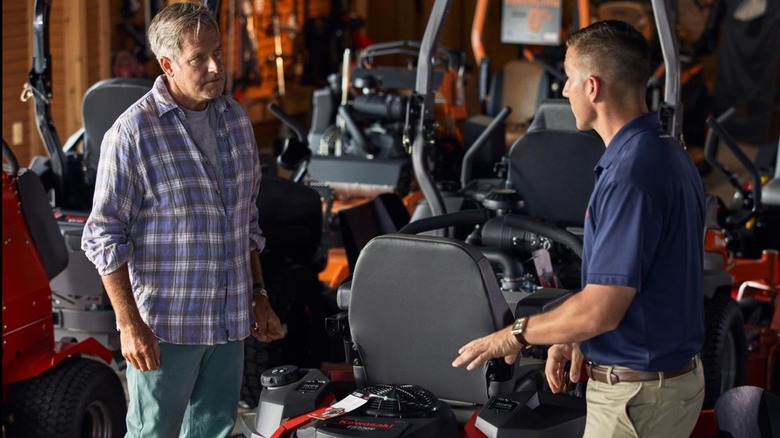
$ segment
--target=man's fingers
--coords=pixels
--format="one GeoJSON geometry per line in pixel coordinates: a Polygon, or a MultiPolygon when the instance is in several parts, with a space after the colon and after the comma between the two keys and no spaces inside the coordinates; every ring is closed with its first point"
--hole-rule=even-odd
{"type": "Polygon", "coordinates": [[[572,350],[572,355],[570,369],[570,380],[575,383],[580,381],[582,368],[582,365],[584,361],[584,355],[578,347],[574,347],[572,350]]]}
{"type": "Polygon", "coordinates": [[[144,371],[149,371],[157,369],[159,366],[155,362],[153,356],[149,355],[144,355],[143,358],[145,362],[145,367],[144,371]]]}
{"type": "Polygon", "coordinates": [[[140,361],[138,361],[135,355],[130,353],[126,353],[122,355],[126,358],[124,359],[135,368],[139,370],[144,371],[141,366],[141,365],[140,361]]]}
{"type": "Polygon", "coordinates": [[[560,385],[561,378],[559,376],[558,367],[558,363],[549,359],[545,367],[545,374],[552,393],[557,393],[559,389],[560,385]]]}
{"type": "MultiPolygon", "coordinates": [[[[452,366],[455,367],[459,367],[470,362],[474,359],[474,351],[467,346],[469,345],[459,348],[459,356],[453,361],[452,366]]],[[[471,363],[466,368],[470,370],[471,363]]]]}

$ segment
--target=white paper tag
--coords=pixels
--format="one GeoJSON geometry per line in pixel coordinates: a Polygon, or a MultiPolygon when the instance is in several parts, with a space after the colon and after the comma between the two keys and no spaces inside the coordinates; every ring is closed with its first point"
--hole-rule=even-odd
{"type": "Polygon", "coordinates": [[[326,408],[311,413],[309,416],[316,419],[324,420],[340,416],[350,412],[360,407],[366,403],[370,397],[370,394],[360,391],[354,391],[343,399],[336,403],[326,408]]]}
{"type": "Polygon", "coordinates": [[[557,287],[557,283],[550,256],[549,251],[545,249],[538,249],[532,253],[535,267],[541,287],[557,287]]]}

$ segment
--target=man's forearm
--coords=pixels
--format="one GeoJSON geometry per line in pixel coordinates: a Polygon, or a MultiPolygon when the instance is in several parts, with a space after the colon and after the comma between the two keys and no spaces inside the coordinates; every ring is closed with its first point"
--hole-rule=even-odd
{"type": "Polygon", "coordinates": [[[127,264],[124,264],[112,273],[102,276],[103,284],[107,292],[116,316],[118,326],[120,329],[134,325],[142,321],[132,290],[127,264]]]}
{"type": "Polygon", "coordinates": [[[526,340],[530,343],[540,345],[566,344],[585,340],[614,329],[623,318],[636,292],[635,288],[606,285],[588,285],[584,290],[574,295],[556,308],[548,312],[535,315],[529,320],[525,335],[526,340]]]}
{"type": "Polygon", "coordinates": [[[260,255],[259,251],[253,249],[250,253],[250,264],[252,276],[253,284],[259,284],[265,286],[264,281],[261,262],[260,255]]]}

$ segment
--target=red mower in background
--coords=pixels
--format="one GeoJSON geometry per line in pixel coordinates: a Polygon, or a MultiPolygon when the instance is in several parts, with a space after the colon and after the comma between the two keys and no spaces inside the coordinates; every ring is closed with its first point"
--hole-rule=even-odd
{"type": "Polygon", "coordinates": [[[123,436],[125,432],[126,405],[124,391],[117,375],[111,367],[112,353],[93,338],[78,342],[67,340],[55,341],[51,294],[49,281],[66,267],[68,260],[67,251],[41,182],[35,173],[20,168],[9,146],[3,140],[3,156],[7,162],[2,172],[3,268],[2,292],[3,312],[3,342],[2,381],[3,437],[123,436]]]}
{"type": "Polygon", "coordinates": [[[727,270],[732,277],[732,296],[737,302],[743,314],[748,351],[746,384],[761,387],[780,394],[780,278],[780,170],[776,164],[772,174],[762,175],[754,164],[721,125],[726,120],[733,114],[733,108],[718,117],[706,120],[710,128],[705,148],[706,160],[716,169],[725,174],[737,191],[730,207],[718,200],[714,222],[709,228],[705,240],[705,250],[723,258],[727,270]],[[740,184],[738,177],[716,159],[719,139],[747,170],[750,178],[746,184],[740,184]]]}

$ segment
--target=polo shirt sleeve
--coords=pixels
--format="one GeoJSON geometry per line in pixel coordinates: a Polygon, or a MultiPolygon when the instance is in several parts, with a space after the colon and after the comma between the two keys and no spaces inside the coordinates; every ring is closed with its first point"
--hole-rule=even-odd
{"type": "Polygon", "coordinates": [[[593,241],[586,271],[585,283],[622,286],[637,288],[638,292],[643,274],[652,263],[661,236],[660,205],[654,203],[650,195],[634,184],[616,182],[608,185],[598,194],[594,211],[590,212],[594,227],[593,241]]]}

